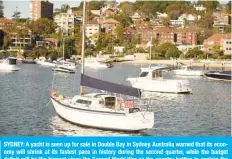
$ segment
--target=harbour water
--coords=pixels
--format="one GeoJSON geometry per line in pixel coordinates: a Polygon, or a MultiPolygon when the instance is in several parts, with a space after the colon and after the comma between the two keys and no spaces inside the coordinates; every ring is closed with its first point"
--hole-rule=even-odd
{"type": "MultiPolygon", "coordinates": [[[[182,94],[166,94],[158,93],[148,94],[147,96],[152,98],[152,107],[155,113],[155,123],[153,129],[137,133],[130,134],[126,133],[101,130],[77,126],[63,120],[57,116],[53,107],[49,100],[49,89],[52,87],[59,88],[61,94],[67,95],[71,96],[79,92],[80,74],[80,69],[74,74],[53,74],[52,68],[33,65],[20,64],[21,71],[15,72],[8,73],[0,72],[0,135],[23,135],[27,136],[34,135],[62,135],[67,136],[71,135],[80,136],[96,135],[100,136],[111,135],[143,135],[166,136],[231,136],[231,82],[225,82],[209,81],[201,77],[183,77],[177,76],[170,72],[163,73],[165,78],[188,79],[193,90],[191,94],[186,95],[182,94]]],[[[94,77],[121,84],[130,85],[125,79],[130,76],[138,76],[140,72],[140,65],[124,64],[117,64],[112,69],[94,70],[86,69],[86,73],[94,77]]]]}

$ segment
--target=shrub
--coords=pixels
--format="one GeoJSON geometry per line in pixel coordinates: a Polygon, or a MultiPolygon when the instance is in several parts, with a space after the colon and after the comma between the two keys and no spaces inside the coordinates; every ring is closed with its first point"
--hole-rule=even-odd
{"type": "Polygon", "coordinates": [[[169,48],[166,53],[165,56],[165,57],[170,58],[172,57],[177,58],[180,56],[181,52],[182,51],[177,50],[179,49],[169,48]]]}
{"type": "Polygon", "coordinates": [[[181,59],[185,59],[185,56],[183,52],[179,57],[181,59]]]}

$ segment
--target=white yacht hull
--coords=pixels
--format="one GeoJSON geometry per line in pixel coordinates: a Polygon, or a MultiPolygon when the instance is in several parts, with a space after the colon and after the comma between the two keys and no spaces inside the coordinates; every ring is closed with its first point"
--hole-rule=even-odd
{"type": "Polygon", "coordinates": [[[110,130],[127,131],[138,131],[152,128],[154,124],[154,113],[152,112],[146,112],[145,116],[140,112],[134,113],[128,114],[130,113],[123,113],[109,112],[97,111],[91,110],[87,108],[83,109],[84,108],[72,107],[73,106],[63,104],[51,97],[52,102],[56,111],[59,116],[68,121],[72,123],[84,126],[97,128],[110,130]]]}
{"type": "Polygon", "coordinates": [[[166,93],[190,93],[191,90],[189,86],[189,82],[186,80],[163,80],[165,79],[157,80],[151,80],[139,78],[128,78],[127,81],[129,81],[133,87],[140,89],[143,91],[157,92],[166,93]]]}
{"type": "Polygon", "coordinates": [[[188,70],[174,70],[175,74],[177,75],[192,76],[203,76],[204,72],[203,74],[203,71],[188,70]]]}
{"type": "Polygon", "coordinates": [[[51,67],[55,67],[57,65],[55,63],[45,62],[39,62],[40,65],[43,66],[51,67]]]}
{"type": "Polygon", "coordinates": [[[74,65],[64,65],[60,64],[62,65],[57,65],[58,68],[63,68],[71,70],[75,70],[76,68],[76,66],[74,65]]]}
{"type": "Polygon", "coordinates": [[[85,67],[86,67],[90,68],[95,69],[108,68],[107,65],[101,64],[89,63],[85,63],[85,67]]]}
{"type": "Polygon", "coordinates": [[[21,69],[15,65],[9,65],[5,63],[0,63],[0,71],[18,71],[21,69]]]}

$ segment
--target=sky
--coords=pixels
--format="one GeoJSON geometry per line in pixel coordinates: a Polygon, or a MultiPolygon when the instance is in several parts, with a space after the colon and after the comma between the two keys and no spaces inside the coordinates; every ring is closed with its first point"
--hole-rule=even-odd
{"type": "MultiPolygon", "coordinates": [[[[17,10],[21,12],[21,18],[28,18],[30,14],[30,7],[29,9],[30,4],[30,0],[3,0],[4,8],[4,16],[11,19],[14,12],[15,10],[16,12],[16,8],[18,8],[17,10]]],[[[48,0],[54,4],[54,9],[56,8],[60,8],[62,4],[68,4],[72,7],[78,7],[81,1],[79,0],[48,0]]],[[[227,0],[222,0],[225,1],[221,3],[226,3],[229,1],[227,0]]],[[[124,1],[122,0],[116,0],[119,1],[124,1]]],[[[134,0],[128,0],[131,1],[136,1],[134,0]]]]}

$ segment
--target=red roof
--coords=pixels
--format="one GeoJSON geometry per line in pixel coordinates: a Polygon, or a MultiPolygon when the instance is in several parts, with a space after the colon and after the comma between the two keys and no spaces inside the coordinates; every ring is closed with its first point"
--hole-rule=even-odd
{"type": "Polygon", "coordinates": [[[14,21],[10,19],[4,18],[0,18],[0,23],[14,23],[14,21]]]}

